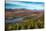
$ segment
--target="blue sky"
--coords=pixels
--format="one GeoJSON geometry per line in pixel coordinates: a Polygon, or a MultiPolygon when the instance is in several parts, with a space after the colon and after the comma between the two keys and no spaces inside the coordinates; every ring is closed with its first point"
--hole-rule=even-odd
{"type": "Polygon", "coordinates": [[[11,1],[6,1],[6,8],[9,9],[21,9],[22,8],[34,10],[34,9],[39,10],[40,10],[44,9],[44,5],[43,7],[44,3],[42,2],[35,2],[31,1],[33,2],[30,1],[26,2],[28,1],[22,2],[24,1],[20,2],[22,1],[17,1],[13,0],[15,1],[11,0],[13,1],[9,0],[11,1]]]}

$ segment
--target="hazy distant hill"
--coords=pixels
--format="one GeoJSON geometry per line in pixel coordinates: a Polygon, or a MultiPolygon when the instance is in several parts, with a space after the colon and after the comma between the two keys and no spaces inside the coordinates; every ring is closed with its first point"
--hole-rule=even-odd
{"type": "Polygon", "coordinates": [[[37,14],[37,17],[40,13],[43,14],[43,10],[33,10],[21,9],[6,9],[5,12],[6,10],[6,15],[5,13],[6,17],[10,17],[14,15],[15,16],[30,16],[31,14],[36,16],[37,14]]]}

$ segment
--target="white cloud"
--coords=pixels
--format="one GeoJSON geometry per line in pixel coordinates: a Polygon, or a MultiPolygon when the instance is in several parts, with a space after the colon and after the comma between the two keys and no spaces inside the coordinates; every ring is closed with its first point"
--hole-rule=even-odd
{"type": "MultiPolygon", "coordinates": [[[[17,7],[13,6],[15,7],[9,7],[12,8],[22,8],[33,9],[43,9],[42,3],[41,5],[35,4],[27,4],[19,2],[13,2],[16,1],[21,1],[19,0],[6,0],[6,2],[12,4],[16,4],[21,6],[23,7],[17,7]],[[25,6],[25,7],[24,8],[24,6],[25,6]]],[[[25,0],[26,1],[38,2],[43,2],[43,0],[25,0]]],[[[24,1],[24,0],[20,0],[23,1],[24,1]]],[[[7,8],[9,8],[8,6],[7,8]]]]}
{"type": "MultiPolygon", "coordinates": [[[[21,2],[14,2],[12,3],[10,2],[11,4],[15,5],[16,4],[16,5],[19,5],[20,7],[12,6],[10,8],[26,8],[26,9],[38,9],[39,10],[39,9],[43,9],[43,5],[42,4],[25,4],[25,3],[21,3],[21,2]]],[[[9,7],[8,8],[9,8],[9,7]]]]}

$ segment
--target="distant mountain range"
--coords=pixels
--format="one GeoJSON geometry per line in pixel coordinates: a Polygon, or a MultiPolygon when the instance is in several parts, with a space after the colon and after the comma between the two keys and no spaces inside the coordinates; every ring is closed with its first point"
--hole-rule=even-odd
{"type": "Polygon", "coordinates": [[[5,11],[13,11],[11,12],[16,11],[27,11],[31,12],[30,11],[35,12],[38,11],[36,12],[40,11],[38,12],[43,11],[44,11],[44,9],[42,10],[35,10],[37,9],[32,10],[21,8],[23,9],[5,9],[5,11]]]}
{"type": "Polygon", "coordinates": [[[5,9],[6,11],[6,17],[13,16],[11,15],[20,16],[27,16],[33,14],[39,14],[44,12],[44,10],[33,10],[21,9],[5,9]]]}

